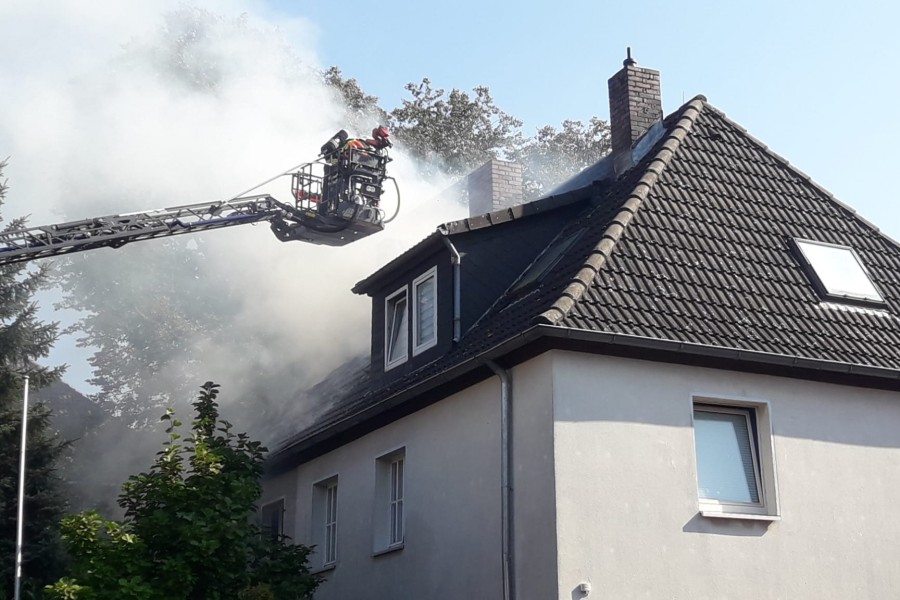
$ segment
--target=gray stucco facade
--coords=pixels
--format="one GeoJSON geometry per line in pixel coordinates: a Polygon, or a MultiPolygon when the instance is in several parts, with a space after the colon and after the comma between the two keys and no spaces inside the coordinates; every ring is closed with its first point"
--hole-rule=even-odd
{"type": "MultiPolygon", "coordinates": [[[[900,538],[900,520],[893,509],[900,500],[900,397],[895,393],[785,378],[553,350],[513,368],[514,575],[517,599],[581,598],[580,584],[590,584],[592,598],[890,598],[900,582],[895,540],[900,538]],[[765,403],[769,409],[778,512],[766,519],[709,517],[700,515],[691,406],[697,397],[731,403],[765,403]]],[[[267,486],[266,499],[288,495],[286,529],[300,542],[311,540],[314,483],[339,476],[338,560],[315,597],[320,600],[351,597],[452,599],[501,597],[499,382],[495,377],[463,391],[285,473],[267,486]],[[373,556],[374,519],[375,459],[400,447],[406,449],[405,542],[401,549],[373,556]]]]}

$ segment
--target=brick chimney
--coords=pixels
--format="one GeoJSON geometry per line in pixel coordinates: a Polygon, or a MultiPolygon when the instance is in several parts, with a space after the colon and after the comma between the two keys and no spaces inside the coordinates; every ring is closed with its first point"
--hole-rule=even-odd
{"type": "Polygon", "coordinates": [[[623,64],[623,68],[608,80],[612,150],[613,156],[630,151],[635,141],[655,123],[662,119],[662,109],[659,71],[638,67],[636,61],[631,56],[631,49],[627,48],[627,57],[623,64]]]}
{"type": "Polygon", "coordinates": [[[493,159],[471,173],[467,179],[468,203],[470,216],[480,215],[516,205],[522,204],[524,198],[523,187],[523,167],[515,162],[493,159]]]}

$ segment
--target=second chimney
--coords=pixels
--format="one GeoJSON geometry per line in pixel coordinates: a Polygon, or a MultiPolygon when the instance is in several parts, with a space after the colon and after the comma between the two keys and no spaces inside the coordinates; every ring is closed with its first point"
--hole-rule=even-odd
{"type": "Polygon", "coordinates": [[[467,182],[469,202],[469,216],[475,216],[496,211],[523,203],[523,167],[518,163],[496,159],[492,159],[470,174],[467,182]]]}
{"type": "Polygon", "coordinates": [[[623,68],[608,80],[610,111],[612,154],[616,155],[625,152],[630,152],[633,145],[653,124],[662,119],[662,109],[659,71],[638,67],[636,61],[631,58],[631,48],[627,49],[627,57],[623,64],[623,68]]]}

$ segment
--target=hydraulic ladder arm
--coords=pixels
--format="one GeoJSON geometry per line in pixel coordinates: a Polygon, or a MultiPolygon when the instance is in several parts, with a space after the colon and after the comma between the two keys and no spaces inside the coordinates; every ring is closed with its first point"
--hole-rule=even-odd
{"type": "Polygon", "coordinates": [[[268,195],[241,197],[225,202],[205,203],[101,217],[10,231],[0,232],[0,265],[8,264],[106,247],[117,248],[131,242],[222,228],[251,223],[271,221],[276,218],[290,218],[297,212],[293,207],[280,202],[268,195]]]}
{"type": "Polygon", "coordinates": [[[281,176],[292,175],[292,204],[283,203],[268,195],[241,196],[231,200],[184,205],[170,208],[98,217],[56,224],[0,232],[0,266],[105,247],[117,248],[132,242],[216,229],[251,223],[268,222],[273,233],[282,241],[303,241],[319,245],[342,246],[383,230],[385,224],[395,217],[399,208],[399,191],[394,180],[386,174],[388,137],[387,129],[378,127],[372,134],[377,139],[349,147],[342,147],[348,136],[342,129],[323,149],[323,157],[296,167],[248,190],[244,195],[281,176]],[[395,213],[388,219],[379,205],[386,181],[392,181],[397,193],[395,213]]]}

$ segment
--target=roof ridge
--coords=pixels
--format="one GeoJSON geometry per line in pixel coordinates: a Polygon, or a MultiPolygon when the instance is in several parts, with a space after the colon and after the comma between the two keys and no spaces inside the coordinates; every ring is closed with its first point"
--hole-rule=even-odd
{"type": "Polygon", "coordinates": [[[660,149],[649,163],[644,173],[602,235],[600,240],[588,256],[582,266],[550,308],[535,317],[532,322],[536,324],[556,325],[565,318],[582,296],[613,251],[616,244],[666,167],[676,153],[683,139],[688,135],[707,102],[705,96],[699,95],[681,107],[681,116],[671,128],[664,140],[660,149]]]}
{"type": "Polygon", "coordinates": [[[884,232],[876,225],[861,215],[853,207],[839,199],[832,193],[814,180],[804,171],[776,152],[741,125],[729,117],[722,110],[706,102],[705,106],[732,126],[739,130],[747,139],[758,146],[775,160],[794,173],[817,191],[823,194],[826,198],[858,220],[899,249],[900,249],[900,242],[884,232]]]}

